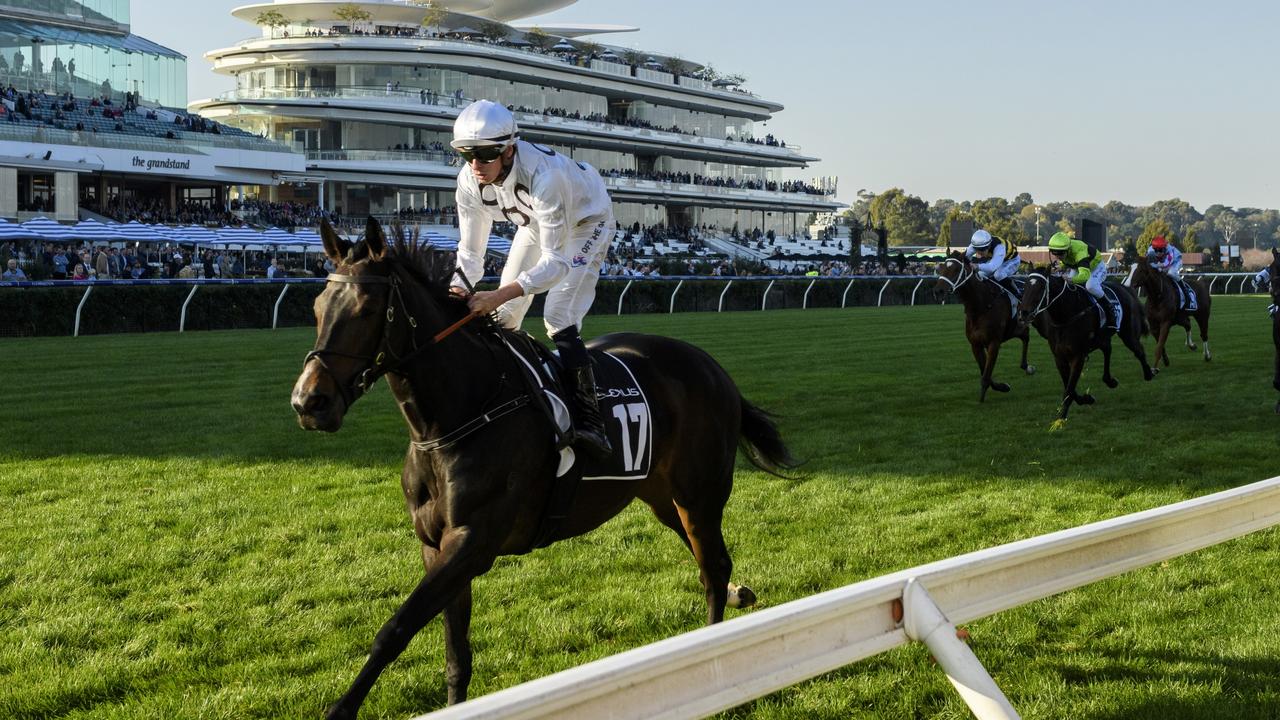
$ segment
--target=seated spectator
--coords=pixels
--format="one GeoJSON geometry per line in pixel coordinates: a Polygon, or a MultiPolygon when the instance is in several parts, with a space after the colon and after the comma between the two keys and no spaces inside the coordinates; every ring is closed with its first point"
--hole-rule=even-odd
{"type": "Polygon", "coordinates": [[[7,281],[22,281],[27,279],[24,271],[20,268],[16,259],[10,258],[7,263],[7,268],[0,277],[7,281]]]}

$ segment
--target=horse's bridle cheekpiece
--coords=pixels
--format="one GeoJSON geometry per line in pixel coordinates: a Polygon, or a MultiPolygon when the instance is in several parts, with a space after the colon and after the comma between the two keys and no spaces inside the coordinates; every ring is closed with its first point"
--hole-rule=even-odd
{"type": "Polygon", "coordinates": [[[380,377],[395,370],[425,349],[419,346],[416,333],[417,320],[409,311],[401,290],[400,280],[397,276],[363,275],[351,275],[332,273],[327,276],[327,282],[332,282],[359,285],[385,285],[390,287],[383,336],[372,356],[355,354],[324,348],[313,350],[305,356],[304,365],[314,359],[331,378],[341,394],[347,407],[351,406],[357,398],[367,392],[380,377]],[[391,335],[397,314],[396,309],[398,303],[409,325],[413,351],[403,356],[397,355],[391,347],[391,335]],[[339,356],[369,363],[367,367],[353,376],[349,384],[340,383],[338,376],[325,361],[325,356],[339,356]],[[386,364],[388,354],[393,359],[393,364],[386,364]]]}

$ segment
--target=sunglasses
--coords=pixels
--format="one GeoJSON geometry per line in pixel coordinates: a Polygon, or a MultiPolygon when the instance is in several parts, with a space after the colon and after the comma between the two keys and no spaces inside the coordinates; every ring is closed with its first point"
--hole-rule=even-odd
{"type": "Polygon", "coordinates": [[[489,164],[499,159],[505,150],[507,146],[499,145],[485,145],[487,146],[467,147],[457,149],[459,155],[465,162],[470,163],[477,160],[483,164],[489,164]]]}

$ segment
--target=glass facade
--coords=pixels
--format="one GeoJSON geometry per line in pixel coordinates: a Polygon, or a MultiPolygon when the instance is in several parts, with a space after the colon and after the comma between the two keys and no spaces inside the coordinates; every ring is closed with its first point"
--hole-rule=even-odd
{"type": "Polygon", "coordinates": [[[73,20],[128,23],[129,3],[125,0],[103,0],[77,3],[53,1],[39,2],[0,3],[0,83],[22,91],[69,92],[82,97],[101,95],[122,96],[126,92],[136,92],[142,100],[185,110],[187,99],[186,58],[179,53],[140,37],[122,32],[105,31],[91,26],[75,27],[4,15],[4,8],[35,10],[73,20]]]}
{"type": "Polygon", "coordinates": [[[740,138],[752,135],[753,122],[748,119],[701,112],[672,107],[662,106],[643,101],[636,101],[629,104],[627,112],[629,118],[643,121],[660,128],[669,128],[676,127],[685,134],[695,134],[705,137],[725,138],[729,137],[740,138]]]}
{"type": "Polygon", "coordinates": [[[7,9],[62,17],[74,21],[102,24],[111,23],[126,26],[130,24],[130,0],[4,0],[0,5],[0,13],[7,9]]]}

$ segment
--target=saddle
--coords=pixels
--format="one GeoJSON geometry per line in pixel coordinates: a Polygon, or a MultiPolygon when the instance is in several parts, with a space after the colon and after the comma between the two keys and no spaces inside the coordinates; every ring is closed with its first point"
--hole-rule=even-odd
{"type": "Polygon", "coordinates": [[[999,281],[987,276],[984,280],[990,283],[1004,293],[1008,298],[1010,305],[1011,316],[1016,318],[1018,306],[1025,288],[1025,279],[1009,277],[999,281]]]}
{"type": "Polygon", "coordinates": [[[1196,294],[1187,282],[1181,278],[1170,275],[1170,278],[1173,280],[1179,296],[1178,307],[1179,311],[1194,312],[1198,310],[1198,299],[1196,294]]]}
{"type": "Polygon", "coordinates": [[[535,538],[529,550],[546,546],[569,512],[579,483],[585,481],[633,481],[648,477],[652,463],[653,422],[647,397],[631,370],[621,359],[602,350],[588,349],[597,383],[597,400],[614,452],[610,457],[599,460],[575,453],[569,445],[571,422],[568,407],[571,402],[560,381],[562,367],[558,355],[524,332],[516,331],[503,334],[504,343],[520,362],[531,396],[552,424],[554,448],[561,454],[556,477],[535,538]]]}

